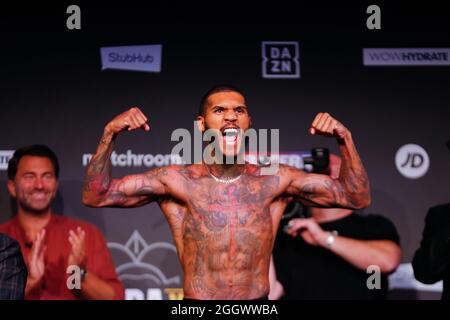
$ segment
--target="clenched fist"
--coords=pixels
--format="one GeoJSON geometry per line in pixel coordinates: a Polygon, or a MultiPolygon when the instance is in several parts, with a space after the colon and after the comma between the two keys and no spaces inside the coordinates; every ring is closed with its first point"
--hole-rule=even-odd
{"type": "Polygon", "coordinates": [[[148,120],[147,118],[139,108],[134,107],[117,116],[111,121],[107,124],[106,129],[111,132],[115,134],[125,130],[131,131],[140,128],[144,129],[144,130],[149,132],[150,128],[147,122],[148,120]]]}
{"type": "Polygon", "coordinates": [[[315,134],[324,136],[340,138],[341,139],[345,138],[349,134],[349,130],[338,121],[329,114],[327,113],[318,113],[315,118],[309,130],[311,134],[315,135],[315,134]]]}

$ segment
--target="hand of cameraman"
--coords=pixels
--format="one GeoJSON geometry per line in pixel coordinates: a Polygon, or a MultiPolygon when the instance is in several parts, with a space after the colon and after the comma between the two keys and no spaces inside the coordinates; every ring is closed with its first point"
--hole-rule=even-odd
{"type": "Polygon", "coordinates": [[[287,233],[293,237],[300,236],[304,239],[304,241],[311,245],[325,247],[327,239],[330,233],[322,229],[316,221],[312,218],[295,218],[290,220],[285,230],[287,233]]]}

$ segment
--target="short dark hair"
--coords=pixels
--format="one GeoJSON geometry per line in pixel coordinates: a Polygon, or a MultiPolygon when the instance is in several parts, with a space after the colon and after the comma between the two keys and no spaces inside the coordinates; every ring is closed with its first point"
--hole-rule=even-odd
{"type": "Polygon", "coordinates": [[[55,153],[48,146],[44,145],[35,144],[35,145],[26,146],[18,149],[15,151],[11,159],[9,160],[7,172],[9,180],[14,180],[16,175],[19,163],[21,159],[25,156],[34,156],[48,158],[52,163],[55,173],[57,180],[59,176],[59,165],[57,157],[55,153]]]}
{"type": "Polygon", "coordinates": [[[199,116],[204,116],[206,111],[206,102],[209,97],[210,96],[216,93],[223,92],[236,92],[240,94],[244,97],[245,97],[244,93],[239,89],[236,87],[232,85],[226,84],[218,84],[220,85],[216,85],[207,91],[202,98],[201,101],[198,113],[199,116]]]}

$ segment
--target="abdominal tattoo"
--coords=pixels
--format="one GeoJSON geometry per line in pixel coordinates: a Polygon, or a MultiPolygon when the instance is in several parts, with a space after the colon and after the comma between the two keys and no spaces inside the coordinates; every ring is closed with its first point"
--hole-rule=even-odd
{"type": "Polygon", "coordinates": [[[189,182],[189,190],[192,190],[188,206],[191,210],[186,213],[183,236],[184,250],[183,263],[191,270],[189,287],[198,296],[218,297],[222,296],[239,295],[239,288],[245,291],[240,293],[244,296],[253,290],[261,290],[260,283],[262,277],[260,264],[264,263],[269,254],[273,239],[272,224],[269,208],[274,193],[278,186],[279,178],[275,176],[255,177],[243,176],[239,183],[227,184],[214,183],[210,179],[202,177],[189,182]],[[232,294],[224,289],[232,290],[232,294]]]}

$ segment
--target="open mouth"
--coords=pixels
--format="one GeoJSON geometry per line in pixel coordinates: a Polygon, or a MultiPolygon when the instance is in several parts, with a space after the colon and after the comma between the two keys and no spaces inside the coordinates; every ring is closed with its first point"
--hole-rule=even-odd
{"type": "Polygon", "coordinates": [[[238,137],[239,129],[235,127],[231,128],[230,127],[222,130],[221,130],[223,138],[224,141],[226,145],[236,145],[238,137]]]}
{"type": "Polygon", "coordinates": [[[31,194],[31,198],[35,199],[36,200],[42,200],[47,199],[47,194],[42,192],[36,192],[31,194]]]}

